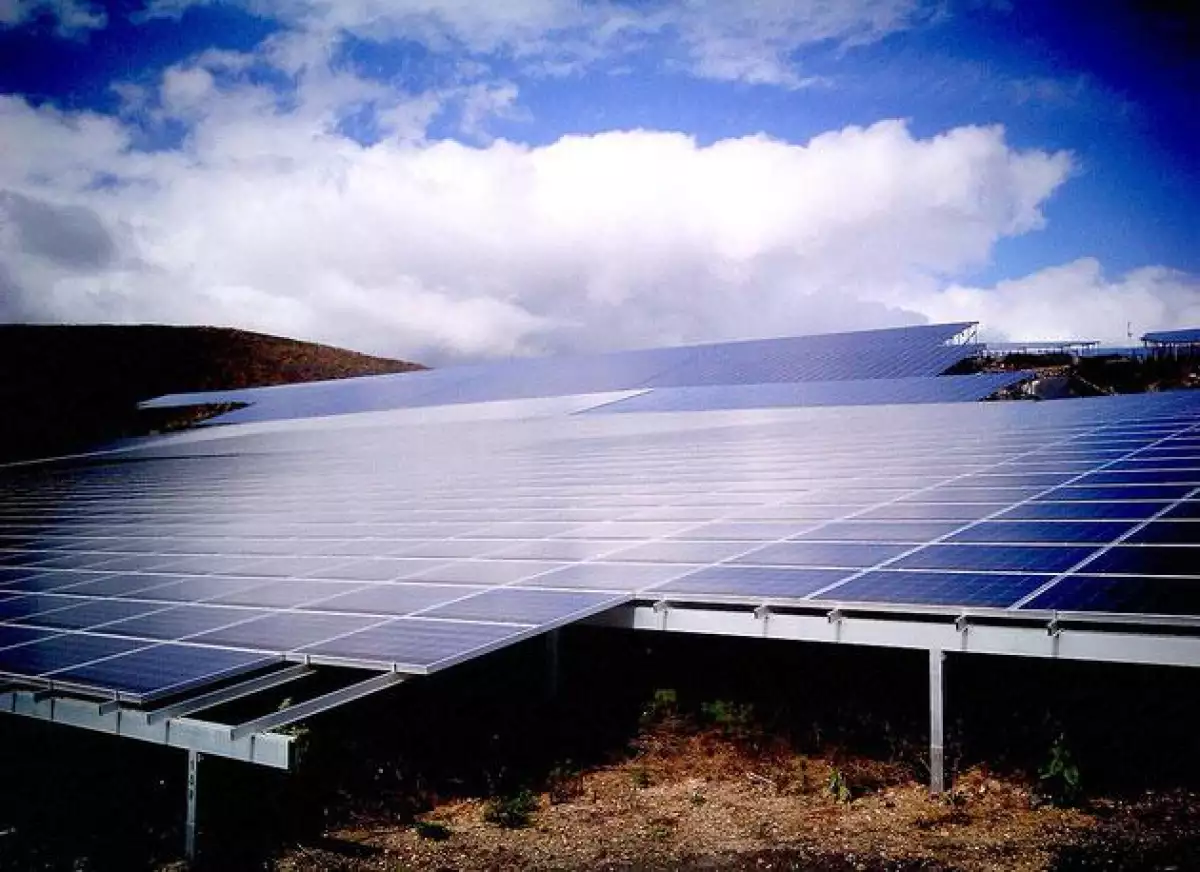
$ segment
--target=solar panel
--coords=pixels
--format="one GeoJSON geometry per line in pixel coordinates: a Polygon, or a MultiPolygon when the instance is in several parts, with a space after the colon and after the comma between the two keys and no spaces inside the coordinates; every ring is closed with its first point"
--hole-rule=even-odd
{"type": "Polygon", "coordinates": [[[1200,589],[1199,488],[1191,472],[1200,462],[1200,393],[1042,403],[735,410],[644,415],[583,415],[400,427],[389,421],[305,430],[286,424],[169,437],[111,456],[0,473],[0,671],[30,678],[69,674],[77,685],[144,698],[175,688],[284,658],[423,672],[438,669],[630,600],[685,599],[748,603],[885,603],[892,607],[1115,610],[1136,614],[1196,614],[1191,588],[1200,589]],[[155,651],[174,652],[156,678],[150,666],[155,651]]]}
{"type": "Polygon", "coordinates": [[[698,408],[817,404],[833,404],[840,392],[843,403],[922,402],[980,399],[1027,375],[997,374],[944,379],[945,384],[926,384],[934,377],[979,351],[979,346],[950,343],[973,325],[965,322],[845,333],[651,349],[568,357],[518,360],[436,370],[272,387],[162,396],[141,404],[143,408],[166,408],[204,404],[246,403],[250,405],[213,419],[227,424],[403,409],[609,393],[651,387],[665,388],[716,385],[756,386],[747,392],[653,393],[647,402],[689,403],[698,408]],[[763,388],[765,383],[908,378],[913,380],[890,385],[829,386],[801,392],[763,388]]]}
{"type": "Polygon", "coordinates": [[[979,401],[1030,378],[1032,373],[1018,372],[936,377],[878,378],[726,385],[722,384],[693,387],[657,387],[652,390],[591,409],[589,414],[610,413],[726,410],[808,406],[842,406],[979,401]]]}

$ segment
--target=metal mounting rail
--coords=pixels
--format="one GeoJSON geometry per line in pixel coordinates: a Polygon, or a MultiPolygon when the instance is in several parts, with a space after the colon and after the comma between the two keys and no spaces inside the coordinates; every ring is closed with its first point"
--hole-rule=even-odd
{"type": "Polygon", "coordinates": [[[147,723],[152,725],[171,718],[180,717],[240,699],[290,682],[313,674],[314,670],[302,664],[290,667],[159,708],[146,713],[147,723]]]}
{"type": "Polygon", "coordinates": [[[259,734],[277,727],[285,726],[366,696],[386,689],[411,677],[406,673],[386,672],[365,680],[236,726],[229,729],[229,738],[235,742],[253,734],[259,734]]]}

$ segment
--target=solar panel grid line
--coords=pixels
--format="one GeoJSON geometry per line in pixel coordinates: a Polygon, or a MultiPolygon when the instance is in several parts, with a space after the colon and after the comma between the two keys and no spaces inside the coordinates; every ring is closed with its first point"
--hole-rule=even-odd
{"type": "MultiPolygon", "coordinates": [[[[854,581],[871,571],[884,569],[891,566],[931,545],[942,544],[952,536],[966,531],[982,523],[990,521],[1012,509],[1032,502],[1041,496],[1064,485],[1052,485],[1039,493],[1008,505],[1002,510],[964,524],[959,528],[901,554],[874,567],[864,570],[809,595],[810,598],[826,598],[827,594],[854,581]]],[[[1050,445],[1050,447],[1075,443],[1081,434],[1073,434],[1050,445]]],[[[1085,432],[1084,437],[1101,432],[1106,425],[1102,424],[1085,432]]],[[[1035,454],[1042,449],[1034,448],[1026,454],[1035,454]]],[[[1081,478],[1089,472],[1081,472],[1075,478],[1081,478]]],[[[1018,455],[1013,461],[1019,461],[1023,455],[1018,455]]],[[[1163,441],[1171,437],[1164,437],[1163,441]]]]}
{"type": "Polygon", "coordinates": [[[1183,503],[1200,496],[1200,486],[1185,496],[1167,505],[1161,510],[1128,530],[1124,534],[1110,542],[1071,568],[1057,575],[1045,584],[1011,605],[1010,609],[1017,610],[1052,588],[1065,578],[1086,571],[1086,567],[1101,556],[1126,541],[1156,520],[1164,516],[1183,503]]]}

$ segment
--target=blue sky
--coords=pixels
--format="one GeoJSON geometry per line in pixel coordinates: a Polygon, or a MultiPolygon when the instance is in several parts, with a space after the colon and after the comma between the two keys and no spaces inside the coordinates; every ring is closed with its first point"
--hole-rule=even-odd
{"type": "Polygon", "coordinates": [[[648,2],[352,0],[329,7],[300,0],[94,4],[0,0],[0,139],[0,296],[0,317],[12,320],[214,321],[435,360],[971,317],[997,336],[1118,338],[1128,320],[1145,330],[1200,323],[1200,148],[1200,121],[1189,106],[1200,80],[1195,17],[1104,0],[1081,16],[1077,4],[1033,2],[648,2]],[[103,263],[53,256],[80,233],[105,234],[112,253],[103,263]],[[227,229],[250,209],[259,220],[232,240],[227,229]],[[508,227],[505,196],[525,221],[508,227]],[[303,272],[288,252],[305,251],[303,272]],[[594,188],[594,174],[617,180],[594,188]]]}

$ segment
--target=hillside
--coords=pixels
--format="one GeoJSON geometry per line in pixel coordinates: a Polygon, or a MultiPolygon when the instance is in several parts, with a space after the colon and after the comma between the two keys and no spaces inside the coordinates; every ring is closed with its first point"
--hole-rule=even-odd
{"type": "Polygon", "coordinates": [[[135,409],[138,402],[164,393],[238,388],[410,371],[425,368],[419,364],[370,356],[338,348],[234,329],[205,327],[0,325],[0,401],[5,412],[0,430],[0,461],[70,452],[144,429],[135,409]]]}

